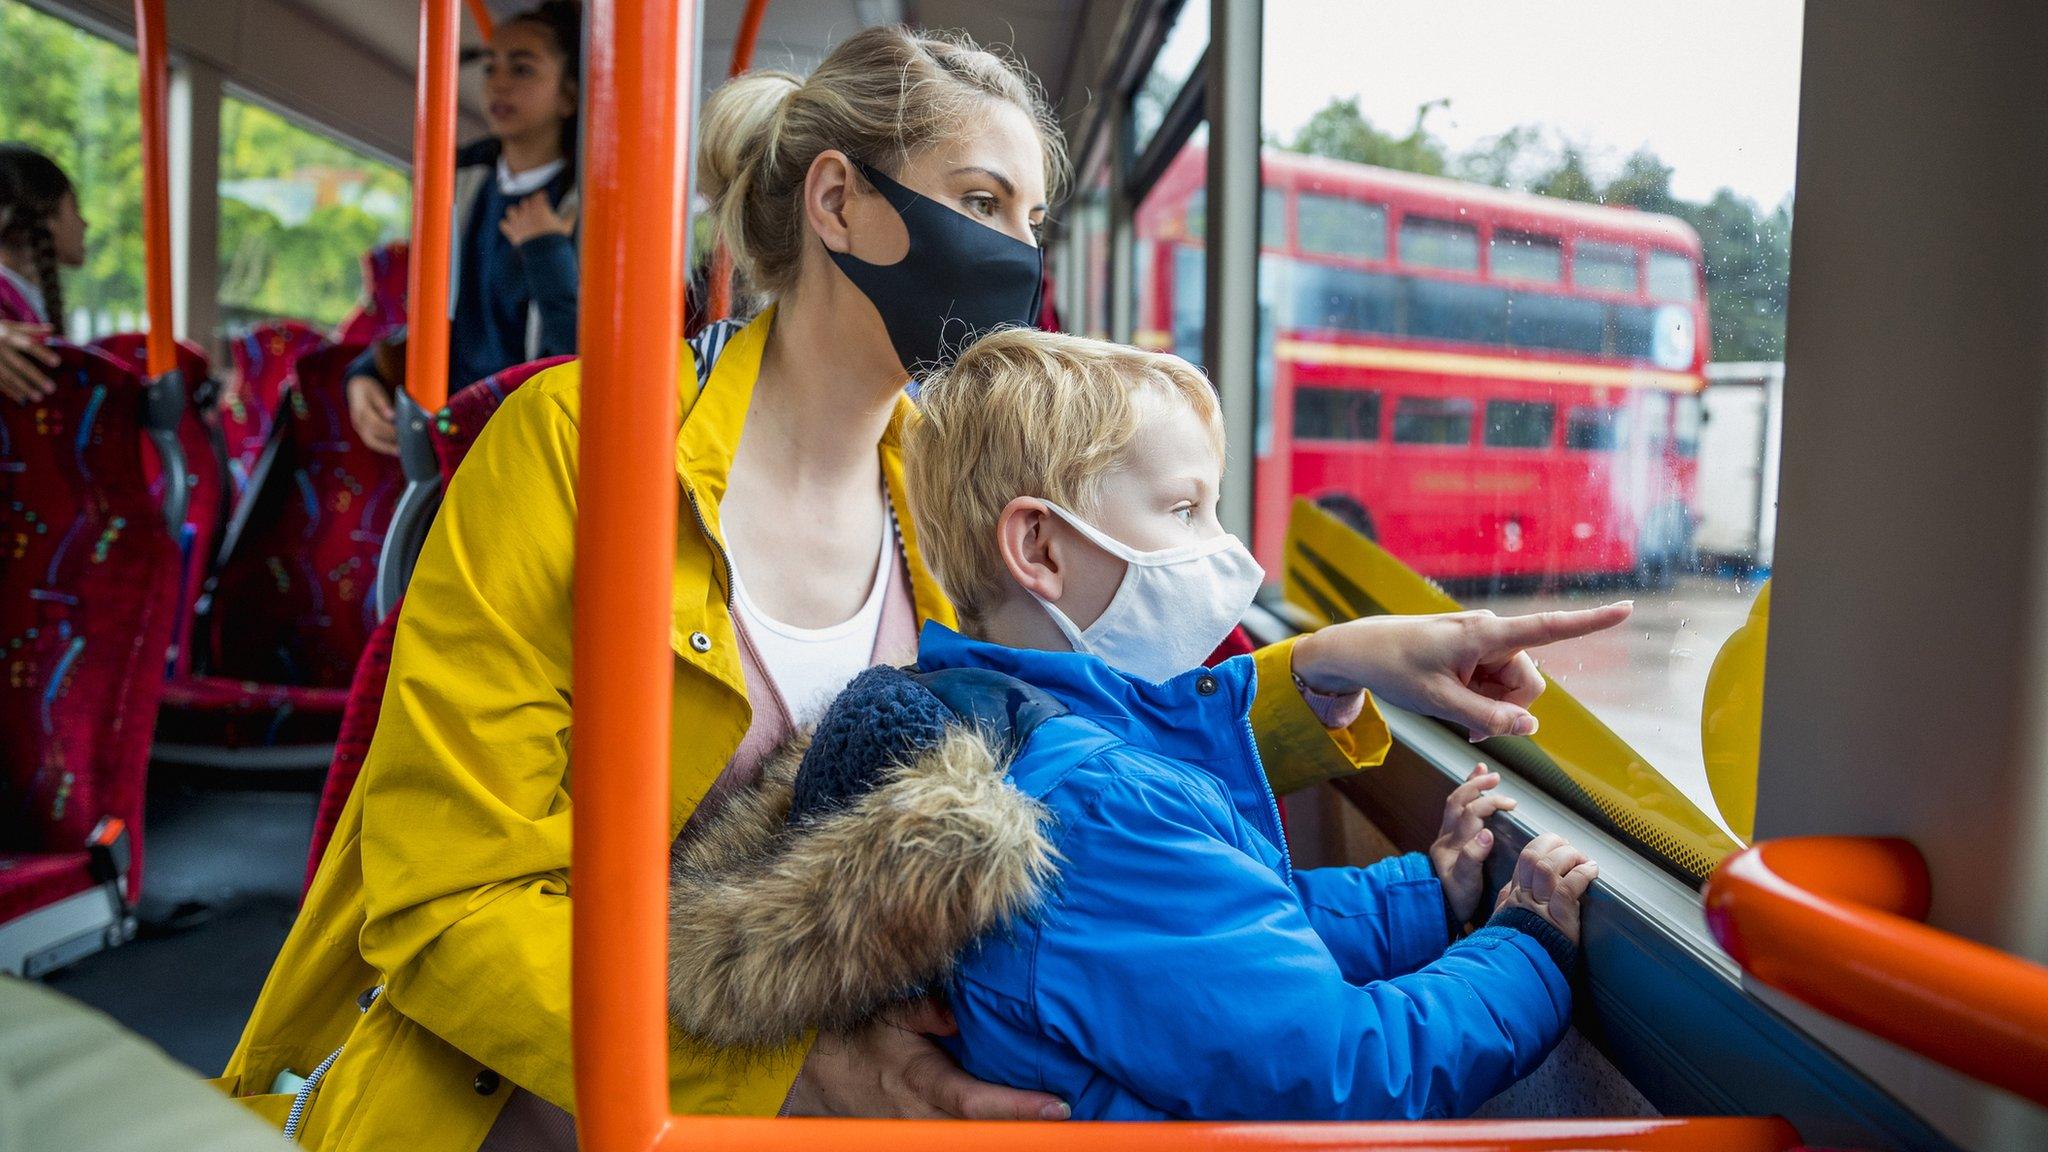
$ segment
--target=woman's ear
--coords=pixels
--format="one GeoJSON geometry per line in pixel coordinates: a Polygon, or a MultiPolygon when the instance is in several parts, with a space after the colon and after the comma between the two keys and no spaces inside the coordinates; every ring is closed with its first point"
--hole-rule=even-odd
{"type": "Polygon", "coordinates": [[[1063,593],[1065,584],[1062,549],[1055,538],[1055,518],[1040,499],[1018,497],[1009,502],[999,516],[996,530],[998,552],[1011,579],[1020,587],[1047,601],[1057,601],[1063,593]]]}
{"type": "Polygon", "coordinates": [[[844,253],[851,251],[851,230],[847,215],[848,202],[854,193],[852,167],[846,156],[836,149],[826,149],[815,158],[807,171],[804,186],[804,211],[812,229],[830,252],[844,253]]]}

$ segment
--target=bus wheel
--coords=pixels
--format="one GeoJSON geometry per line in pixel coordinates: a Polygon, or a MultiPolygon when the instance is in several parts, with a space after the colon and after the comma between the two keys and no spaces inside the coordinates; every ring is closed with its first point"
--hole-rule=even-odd
{"type": "Polygon", "coordinates": [[[1320,497],[1315,501],[1316,506],[1329,513],[1368,540],[1377,541],[1376,529],[1369,513],[1359,501],[1349,495],[1333,494],[1320,497]]]}

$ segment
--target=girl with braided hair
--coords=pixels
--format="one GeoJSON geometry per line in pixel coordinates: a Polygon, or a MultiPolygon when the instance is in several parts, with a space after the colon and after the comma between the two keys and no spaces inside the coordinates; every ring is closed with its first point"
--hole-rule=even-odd
{"type": "Polygon", "coordinates": [[[74,187],[60,167],[44,154],[22,143],[0,143],[0,395],[24,403],[49,396],[53,386],[37,365],[53,364],[56,358],[41,344],[47,335],[63,336],[64,309],[60,268],[76,268],[84,264],[86,223],[80,214],[74,187]]]}

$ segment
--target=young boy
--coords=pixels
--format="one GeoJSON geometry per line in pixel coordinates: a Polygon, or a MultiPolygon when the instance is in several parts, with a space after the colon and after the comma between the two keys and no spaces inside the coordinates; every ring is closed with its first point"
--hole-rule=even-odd
{"type": "MultiPolygon", "coordinates": [[[[978,1079],[1057,1094],[1079,1119],[1362,1119],[1461,1116],[1535,1068],[1567,1028],[1580,902],[1596,867],[1554,834],[1527,846],[1484,928],[1457,940],[1479,903],[1490,816],[1513,802],[1487,793],[1499,779],[1478,769],[1453,792],[1433,848],[1361,868],[1293,869],[1249,720],[1256,671],[1250,657],[1197,667],[1235,625],[1263,579],[1257,563],[1215,518],[1225,448],[1214,392],[1199,371],[1171,356],[1032,331],[984,337],[924,388],[906,447],[916,539],[958,609],[962,632],[927,624],[913,675],[871,668],[834,704],[807,749],[763,772],[767,797],[680,846],[673,887],[671,1008],[679,1027],[720,1043],[749,1047],[854,1024],[875,1006],[939,983],[959,1028],[947,1048],[978,1079]],[[890,734],[926,723],[948,736],[903,744],[890,734]]],[[[1345,702],[1322,701],[1337,727],[1345,702]]]]}

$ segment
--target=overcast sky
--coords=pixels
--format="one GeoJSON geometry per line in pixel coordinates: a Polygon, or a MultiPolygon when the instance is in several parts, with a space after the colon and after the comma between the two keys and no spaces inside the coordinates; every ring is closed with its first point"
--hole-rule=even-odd
{"type": "Polygon", "coordinates": [[[1451,104],[1429,116],[1429,129],[1457,152],[1517,124],[1534,123],[1593,148],[1596,174],[1606,175],[1631,151],[1646,144],[1675,169],[1673,188],[1684,199],[1702,199],[1726,185],[1772,208],[1790,192],[1794,181],[1801,0],[1269,0],[1266,7],[1265,128],[1286,138],[1333,97],[1359,96],[1365,116],[1380,128],[1404,133],[1422,102],[1448,96],[1451,104]]]}

